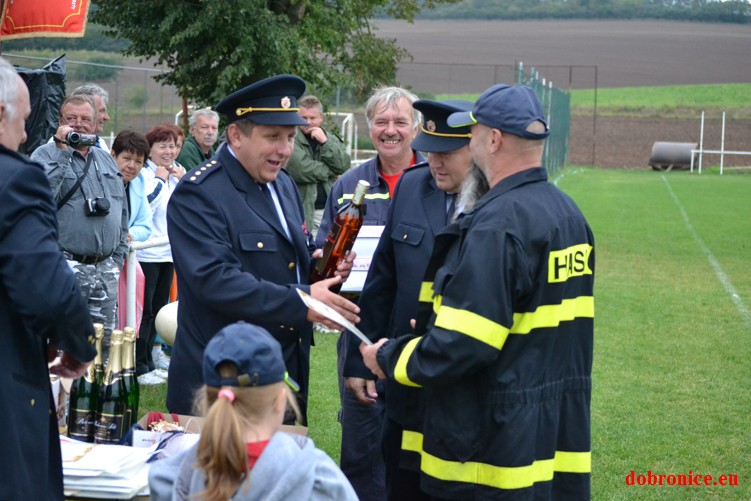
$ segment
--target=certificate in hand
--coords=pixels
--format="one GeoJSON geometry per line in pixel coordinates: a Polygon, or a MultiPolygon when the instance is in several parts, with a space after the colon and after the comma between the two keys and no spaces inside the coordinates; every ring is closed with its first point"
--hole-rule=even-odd
{"type": "Polygon", "coordinates": [[[357,327],[336,311],[324,303],[314,298],[300,289],[297,289],[298,294],[307,307],[308,307],[320,314],[342,326],[354,334],[362,341],[368,345],[372,345],[373,344],[357,327]]]}

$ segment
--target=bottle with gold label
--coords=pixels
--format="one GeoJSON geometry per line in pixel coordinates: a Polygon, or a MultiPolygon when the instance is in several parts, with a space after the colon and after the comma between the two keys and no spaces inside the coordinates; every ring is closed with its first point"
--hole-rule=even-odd
{"type": "Polygon", "coordinates": [[[100,323],[92,323],[95,331],[95,339],[96,355],[93,363],[97,384],[101,386],[104,375],[104,356],[102,347],[104,335],[104,325],[100,323]]]}
{"type": "MultiPolygon", "coordinates": [[[[327,235],[323,250],[323,255],[317,262],[311,273],[311,283],[333,277],[338,264],[352,248],[363,222],[363,213],[362,204],[366,193],[370,185],[366,180],[359,180],[351,202],[343,206],[338,212],[327,235]]],[[[331,288],[332,291],[337,292],[341,289],[341,283],[331,288]]]]}
{"type": "Polygon", "coordinates": [[[101,381],[97,379],[96,366],[97,360],[101,362],[101,342],[104,332],[104,326],[100,323],[93,323],[97,352],[96,358],[88,367],[85,373],[72,384],[68,403],[67,430],[68,436],[87,442],[94,442],[96,415],[98,408],[98,396],[101,381]]]}
{"type": "Polygon", "coordinates": [[[123,332],[122,360],[123,380],[128,399],[126,422],[126,427],[129,428],[138,421],[138,410],[140,395],[140,391],[136,375],[135,366],[135,347],[136,333],[134,327],[124,327],[123,332]]]}
{"type": "Polygon", "coordinates": [[[126,416],[128,400],[123,378],[121,356],[123,341],[123,331],[113,329],[111,337],[109,356],[104,378],[100,388],[97,417],[95,428],[95,443],[117,444],[127,430],[126,416]]]}
{"type": "Polygon", "coordinates": [[[95,368],[93,363],[88,366],[84,375],[74,382],[71,388],[71,392],[69,398],[69,406],[67,424],[68,432],[68,436],[83,441],[90,442],[94,442],[96,416],[98,408],[99,385],[96,380],[95,368]]]}

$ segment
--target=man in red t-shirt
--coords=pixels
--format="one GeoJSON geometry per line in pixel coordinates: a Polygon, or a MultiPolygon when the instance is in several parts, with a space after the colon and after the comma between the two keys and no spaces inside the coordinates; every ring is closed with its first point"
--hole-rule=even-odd
{"type": "MultiPolygon", "coordinates": [[[[377,152],[377,156],[341,175],[331,188],[319,230],[316,237],[316,247],[322,247],[337,211],[352,198],[357,182],[362,179],[370,183],[364,202],[364,225],[385,225],[390,202],[397,183],[405,170],[418,163],[426,162],[425,157],[410,147],[417,134],[421,119],[420,112],[413,108],[412,103],[417,100],[417,96],[401,87],[381,87],[376,89],[365,105],[365,111],[371,140],[377,152]]],[[[380,449],[382,419],[384,408],[382,399],[378,399],[374,406],[365,406],[358,403],[354,395],[344,387],[343,373],[344,345],[347,336],[340,336],[337,344],[340,393],[342,404],[340,419],[342,425],[341,468],[352,484],[361,500],[385,500],[385,469],[380,449]]]]}

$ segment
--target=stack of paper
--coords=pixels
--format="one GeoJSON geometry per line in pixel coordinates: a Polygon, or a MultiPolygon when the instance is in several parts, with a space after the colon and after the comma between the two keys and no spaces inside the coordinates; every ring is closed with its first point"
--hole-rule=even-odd
{"type": "Polygon", "coordinates": [[[65,496],[88,497],[107,499],[128,499],[140,493],[148,488],[148,474],[149,466],[146,462],[154,452],[153,448],[145,449],[125,446],[87,443],[61,436],[60,440],[63,462],[65,496]]]}

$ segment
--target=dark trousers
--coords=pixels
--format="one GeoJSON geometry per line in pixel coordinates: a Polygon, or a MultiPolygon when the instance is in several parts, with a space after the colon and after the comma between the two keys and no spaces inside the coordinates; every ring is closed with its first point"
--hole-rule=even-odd
{"type": "Polygon", "coordinates": [[[152,357],[152,350],[157,334],[155,326],[155,318],[160,309],[169,302],[171,285],[173,280],[174,266],[172,262],[161,262],[157,263],[145,262],[140,262],[141,267],[144,274],[145,281],[143,313],[138,338],[136,342],[136,372],[139,376],[155,369],[152,357]]]}
{"type": "MultiPolygon", "coordinates": [[[[289,376],[299,384],[301,390],[293,395],[295,397],[301,412],[301,424],[307,427],[307,410],[310,364],[310,338],[294,341],[277,339],[281,344],[283,356],[289,376]]],[[[284,424],[295,425],[295,418],[294,413],[285,413],[284,424]]]]}
{"type": "Polygon", "coordinates": [[[343,375],[344,342],[350,336],[340,335],[337,342],[339,383],[341,400],[340,421],[342,428],[340,467],[352,485],[360,501],[383,501],[385,497],[385,468],[381,451],[381,430],[384,412],[384,400],[382,396],[386,388],[382,380],[377,383],[378,399],[374,406],[369,406],[359,403],[351,392],[345,386],[343,375]]]}
{"type": "Polygon", "coordinates": [[[382,431],[382,450],[385,466],[386,499],[390,501],[429,501],[434,498],[420,491],[420,472],[400,467],[402,435],[403,429],[398,423],[384,416],[382,431]]]}

